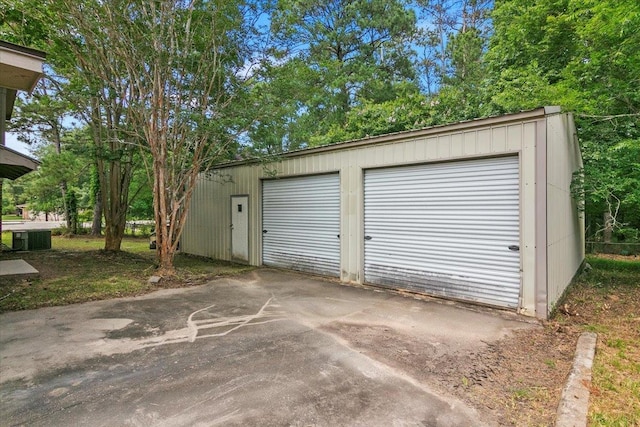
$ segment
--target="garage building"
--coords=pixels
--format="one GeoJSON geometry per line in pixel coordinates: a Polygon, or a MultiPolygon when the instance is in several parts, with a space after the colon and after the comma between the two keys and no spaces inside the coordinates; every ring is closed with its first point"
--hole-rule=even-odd
{"type": "Polygon", "coordinates": [[[335,277],[346,283],[367,284],[499,307],[545,319],[584,261],[584,224],[570,191],[573,173],[583,166],[572,116],[552,106],[519,113],[374,137],[287,153],[274,162],[243,161],[225,164],[201,176],[194,195],[180,246],[184,252],[219,259],[284,268],[335,277]]]}

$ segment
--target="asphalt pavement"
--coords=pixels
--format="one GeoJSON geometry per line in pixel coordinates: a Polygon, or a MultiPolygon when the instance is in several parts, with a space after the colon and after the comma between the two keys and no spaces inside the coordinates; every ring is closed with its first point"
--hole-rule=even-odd
{"type": "Polygon", "coordinates": [[[182,426],[186,425],[227,426],[445,426],[492,425],[497,421],[409,375],[400,363],[386,363],[372,351],[361,351],[355,337],[344,331],[367,327],[370,339],[383,342],[392,334],[395,341],[443,355],[489,344],[515,329],[536,327],[513,316],[467,309],[460,305],[405,297],[390,292],[341,285],[330,281],[271,269],[259,269],[241,276],[219,279],[204,286],[159,291],[145,296],[0,314],[0,425],[67,426],[182,426]]]}

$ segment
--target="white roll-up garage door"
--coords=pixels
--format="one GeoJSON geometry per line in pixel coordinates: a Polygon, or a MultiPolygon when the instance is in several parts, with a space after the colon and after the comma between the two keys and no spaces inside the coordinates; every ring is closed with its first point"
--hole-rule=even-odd
{"type": "Polygon", "coordinates": [[[339,243],[340,223],[340,179],[338,174],[329,174],[270,180],[264,180],[263,185],[263,264],[332,276],[340,276],[340,247],[339,243]]]}
{"type": "Polygon", "coordinates": [[[519,224],[519,169],[517,156],[436,164],[369,170],[365,172],[365,281],[370,283],[413,290],[430,294],[513,308],[518,306],[520,289],[519,224]]]}

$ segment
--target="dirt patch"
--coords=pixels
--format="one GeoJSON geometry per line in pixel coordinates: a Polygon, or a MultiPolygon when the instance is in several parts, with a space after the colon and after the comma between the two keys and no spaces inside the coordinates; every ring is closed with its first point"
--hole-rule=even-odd
{"type": "Polygon", "coordinates": [[[382,358],[382,362],[401,370],[441,392],[455,396],[481,412],[490,414],[492,419],[486,421],[499,425],[552,425],[564,382],[570,370],[578,334],[576,329],[551,323],[540,328],[521,330],[495,343],[484,343],[477,347],[455,350],[442,348],[442,344],[417,340],[392,329],[384,327],[342,323],[334,323],[324,327],[328,332],[337,334],[348,340],[356,348],[378,358],[382,358]]]}
{"type": "Polygon", "coordinates": [[[488,410],[492,413],[500,425],[535,426],[545,426],[554,424],[560,396],[572,364],[577,338],[579,334],[577,330],[547,323],[542,329],[517,331],[511,336],[471,354],[466,358],[451,361],[451,372],[461,378],[457,383],[441,377],[437,379],[454,394],[476,407],[488,410]]]}
{"type": "Polygon", "coordinates": [[[598,254],[597,257],[599,258],[615,260],[622,261],[640,261],[640,256],[638,255],[630,255],[608,254],[598,254]]]}
{"type": "Polygon", "coordinates": [[[455,396],[493,419],[485,420],[496,425],[523,426],[548,426],[554,424],[559,400],[573,361],[578,336],[584,331],[593,331],[599,335],[593,370],[593,382],[589,386],[591,393],[588,419],[590,425],[619,425],[640,426],[640,263],[634,261],[638,257],[604,254],[588,259],[594,270],[582,274],[568,292],[551,321],[545,323],[539,328],[517,330],[501,340],[455,351],[442,351],[436,343],[417,341],[389,328],[340,323],[329,324],[326,329],[345,338],[355,347],[371,356],[378,355],[382,361],[443,392],[455,396]]]}

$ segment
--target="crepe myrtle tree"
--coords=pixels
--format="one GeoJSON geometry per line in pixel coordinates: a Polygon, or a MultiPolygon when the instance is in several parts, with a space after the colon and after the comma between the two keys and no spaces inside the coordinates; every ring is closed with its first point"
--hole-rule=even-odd
{"type": "Polygon", "coordinates": [[[153,183],[153,200],[157,242],[158,274],[162,276],[175,275],[174,258],[183,228],[198,175],[228,155],[234,137],[240,130],[239,120],[246,115],[246,106],[242,106],[244,87],[252,75],[252,58],[256,57],[251,18],[258,9],[255,3],[223,0],[163,1],[134,0],[88,1],[65,0],[64,4],[72,25],[83,44],[102,53],[91,58],[107,85],[106,91],[117,91],[124,100],[122,121],[118,128],[126,138],[125,144],[135,145],[142,150],[144,163],[153,183]]]}

